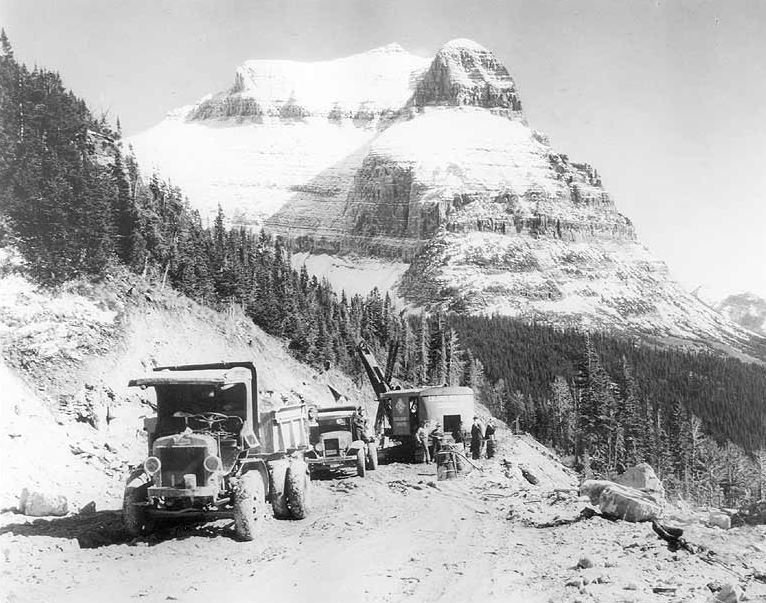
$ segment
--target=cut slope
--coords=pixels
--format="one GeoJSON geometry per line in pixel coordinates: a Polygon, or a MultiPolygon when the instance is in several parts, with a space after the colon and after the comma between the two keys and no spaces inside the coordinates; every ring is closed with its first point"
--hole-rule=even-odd
{"type": "Polygon", "coordinates": [[[73,284],[54,294],[36,288],[20,276],[6,276],[0,280],[0,338],[4,363],[0,368],[0,386],[7,393],[2,402],[3,474],[17,478],[1,480],[0,505],[11,506],[23,486],[38,487],[67,494],[78,506],[92,500],[113,503],[120,496],[128,462],[139,462],[146,454],[141,417],[153,415],[147,399],[137,388],[127,388],[127,381],[159,365],[240,360],[253,360],[258,368],[260,399],[265,408],[302,399],[325,406],[335,402],[329,384],[359,404],[373,401],[372,391],[361,392],[349,379],[333,370],[321,374],[292,358],[283,343],[262,332],[237,310],[220,315],[170,291],[162,291],[137,277],[125,274],[100,285],[73,284]]]}

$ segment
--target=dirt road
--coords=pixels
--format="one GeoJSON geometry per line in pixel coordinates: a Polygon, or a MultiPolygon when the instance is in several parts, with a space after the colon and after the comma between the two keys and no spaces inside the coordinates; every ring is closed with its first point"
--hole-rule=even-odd
{"type": "Polygon", "coordinates": [[[169,529],[147,541],[127,542],[115,510],[23,525],[16,516],[5,516],[0,542],[3,555],[0,591],[4,601],[205,601],[486,601],[705,601],[710,592],[706,584],[743,581],[752,600],[766,599],[766,584],[748,575],[747,563],[760,556],[766,563],[765,530],[740,528],[726,532],[691,526],[687,532],[691,540],[703,541],[718,552],[715,565],[685,551],[670,552],[646,524],[611,522],[598,517],[577,521],[582,502],[564,493],[517,482],[500,461],[483,461],[487,471],[449,482],[436,482],[434,466],[391,464],[369,473],[367,478],[348,477],[314,482],[313,513],[303,522],[266,520],[261,538],[251,543],[236,542],[227,521],[201,526],[169,529]],[[582,556],[589,556],[595,567],[583,570],[574,567],[582,556]],[[675,589],[659,594],[655,588],[675,589]]]}

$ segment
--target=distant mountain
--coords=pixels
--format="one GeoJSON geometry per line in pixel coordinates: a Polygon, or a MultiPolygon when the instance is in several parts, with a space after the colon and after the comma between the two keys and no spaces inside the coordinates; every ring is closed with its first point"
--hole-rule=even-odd
{"type": "Polygon", "coordinates": [[[619,212],[595,168],[554,150],[545,135],[528,127],[518,89],[507,68],[491,52],[470,39],[448,41],[431,60],[415,57],[394,44],[342,59],[313,63],[286,61],[248,61],[237,70],[232,88],[175,112],[157,126],[131,140],[144,169],[156,165],[186,191],[195,207],[211,213],[219,202],[235,222],[260,225],[291,242],[294,260],[339,288],[382,287],[411,307],[489,315],[497,313],[555,325],[627,333],[665,342],[694,342],[721,347],[746,345],[752,335],[694,297],[669,278],[667,267],[638,241],[631,220],[619,212]]]}
{"type": "Polygon", "coordinates": [[[752,331],[760,334],[766,336],[766,300],[752,293],[745,292],[727,297],[716,305],[717,310],[734,322],[752,331]]]}

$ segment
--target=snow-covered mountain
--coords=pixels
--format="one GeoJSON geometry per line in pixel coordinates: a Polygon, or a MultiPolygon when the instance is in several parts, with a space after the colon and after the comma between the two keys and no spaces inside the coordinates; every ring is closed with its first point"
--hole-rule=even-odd
{"type": "Polygon", "coordinates": [[[734,322],[756,333],[766,336],[766,300],[752,293],[747,292],[728,296],[715,306],[717,310],[734,322]]]}
{"type": "Polygon", "coordinates": [[[143,168],[155,166],[181,186],[199,209],[212,211],[218,202],[236,222],[263,223],[266,229],[291,241],[295,259],[340,288],[360,292],[379,284],[412,306],[482,313],[502,313],[568,326],[627,331],[665,340],[700,340],[738,346],[750,336],[744,330],[685,291],[670,278],[666,266],[639,243],[630,220],[619,212],[594,168],[553,149],[545,135],[528,127],[517,88],[506,67],[489,51],[471,40],[454,40],[444,45],[431,60],[415,57],[394,44],[347,58],[323,62],[249,61],[237,70],[233,88],[169,115],[164,122],[131,140],[143,168]]]}
{"type": "Polygon", "coordinates": [[[334,180],[343,181],[351,176],[343,165],[348,156],[374,138],[383,126],[413,95],[417,82],[429,65],[429,61],[406,52],[399,45],[391,44],[368,52],[337,60],[310,63],[270,60],[249,60],[237,69],[231,90],[203,98],[199,103],[172,111],[159,125],[129,139],[145,174],[155,169],[181,187],[195,206],[205,214],[212,215],[220,203],[227,215],[239,221],[259,225],[294,195],[309,191],[320,198],[336,193],[334,180]],[[310,188],[310,182],[323,173],[326,189],[310,188]]]}

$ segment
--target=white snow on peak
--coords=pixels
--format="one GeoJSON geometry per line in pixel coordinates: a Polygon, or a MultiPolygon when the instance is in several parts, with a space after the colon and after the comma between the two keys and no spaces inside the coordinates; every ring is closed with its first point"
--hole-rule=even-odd
{"type": "Polygon", "coordinates": [[[372,49],[366,52],[360,54],[387,53],[406,53],[407,51],[399,44],[394,42],[377,48],[372,49]]]}
{"type": "Polygon", "coordinates": [[[397,43],[340,59],[315,62],[304,62],[281,60],[249,60],[237,69],[236,82],[232,92],[258,101],[267,113],[270,106],[276,107],[288,103],[302,107],[314,115],[326,114],[332,111],[349,111],[354,113],[362,109],[371,111],[394,110],[404,105],[411,95],[417,75],[425,70],[430,63],[430,59],[419,57],[405,51],[397,43]]]}
{"type": "Polygon", "coordinates": [[[451,40],[444,44],[441,49],[443,51],[464,50],[476,52],[489,52],[486,48],[474,41],[466,38],[457,38],[452,40],[451,40]]]}
{"type": "Polygon", "coordinates": [[[424,183],[450,198],[452,189],[457,193],[467,189],[495,191],[510,189],[522,196],[531,186],[542,186],[553,195],[560,185],[554,178],[547,157],[549,149],[537,141],[529,128],[520,122],[510,120],[476,107],[436,108],[427,109],[411,120],[392,127],[383,132],[372,144],[371,154],[389,158],[399,163],[412,165],[420,177],[428,180],[424,183]]]}

